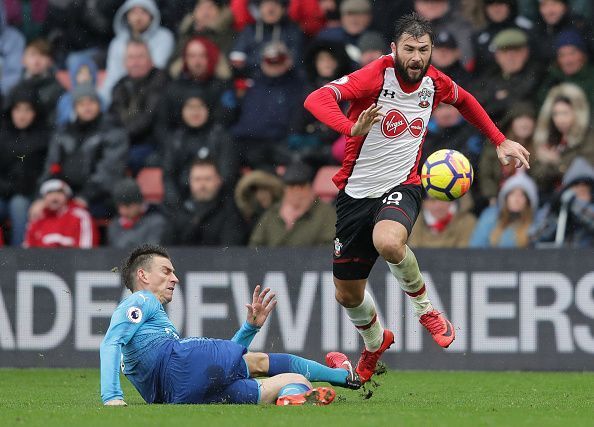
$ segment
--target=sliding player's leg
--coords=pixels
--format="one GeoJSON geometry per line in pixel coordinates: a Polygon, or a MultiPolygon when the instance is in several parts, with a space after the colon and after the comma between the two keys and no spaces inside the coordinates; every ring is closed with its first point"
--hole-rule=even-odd
{"type": "Polygon", "coordinates": [[[316,405],[325,405],[329,404],[334,400],[336,393],[331,387],[321,387],[313,388],[311,384],[303,375],[291,373],[286,373],[273,376],[274,377],[258,380],[260,383],[260,403],[275,403],[280,406],[299,405],[311,404],[316,405]]]}
{"type": "Polygon", "coordinates": [[[334,385],[356,389],[360,387],[361,385],[357,375],[352,368],[350,369],[346,366],[331,368],[314,361],[290,354],[278,353],[266,353],[248,352],[244,357],[251,377],[266,376],[270,377],[286,373],[294,373],[303,375],[307,380],[328,382],[334,385]]]}

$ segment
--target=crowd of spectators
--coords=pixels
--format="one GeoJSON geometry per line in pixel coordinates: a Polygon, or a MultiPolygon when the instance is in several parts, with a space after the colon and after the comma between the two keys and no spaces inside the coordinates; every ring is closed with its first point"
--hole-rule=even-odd
{"type": "Polygon", "coordinates": [[[452,204],[426,199],[410,243],[418,247],[523,247],[549,245],[594,246],[594,11],[590,0],[4,0],[0,0],[0,239],[4,245],[31,247],[126,247],[142,242],[195,246],[272,246],[329,244],[333,239],[336,214],[331,200],[316,192],[313,180],[320,169],[341,165],[346,139],[319,122],[302,107],[308,92],[359,68],[388,52],[395,20],[413,10],[432,22],[435,33],[433,64],[474,94],[507,136],[525,145],[532,153],[530,171],[499,165],[493,147],[449,105],[439,105],[429,124],[423,157],[446,146],[463,152],[475,166],[475,183],[470,194],[452,204]],[[148,202],[136,178],[146,168],[162,169],[163,198],[148,202]]]}

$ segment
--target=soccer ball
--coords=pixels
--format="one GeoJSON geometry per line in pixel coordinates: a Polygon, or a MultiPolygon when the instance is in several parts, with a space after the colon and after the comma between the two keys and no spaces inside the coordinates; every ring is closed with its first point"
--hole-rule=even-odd
{"type": "Polygon", "coordinates": [[[438,200],[449,201],[459,198],[465,194],[469,189],[473,180],[473,169],[468,159],[458,151],[446,149],[442,149],[431,154],[422,166],[421,177],[422,184],[429,196],[438,200]]]}

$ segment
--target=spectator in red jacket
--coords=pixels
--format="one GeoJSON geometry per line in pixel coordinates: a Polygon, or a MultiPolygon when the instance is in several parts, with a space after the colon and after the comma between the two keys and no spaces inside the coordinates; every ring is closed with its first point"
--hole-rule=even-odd
{"type": "Polygon", "coordinates": [[[75,203],[72,199],[72,190],[66,182],[58,179],[51,179],[41,184],[40,193],[43,198],[44,207],[40,217],[29,222],[23,246],[27,248],[36,247],[50,248],[55,247],[90,248],[98,245],[98,234],[89,212],[75,203]]]}

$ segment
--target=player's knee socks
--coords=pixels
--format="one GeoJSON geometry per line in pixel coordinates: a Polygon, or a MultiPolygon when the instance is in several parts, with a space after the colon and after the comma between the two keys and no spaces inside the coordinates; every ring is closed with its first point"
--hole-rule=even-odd
{"type": "Polygon", "coordinates": [[[310,381],[321,381],[328,382],[335,385],[343,385],[346,383],[347,371],[341,368],[330,368],[314,361],[290,354],[272,353],[267,356],[269,356],[269,368],[268,375],[272,376],[284,373],[297,373],[302,375],[310,381]]]}
{"type": "Polygon", "coordinates": [[[406,253],[404,259],[398,264],[387,262],[390,270],[399,283],[401,287],[411,298],[415,311],[419,316],[432,310],[433,308],[427,294],[423,277],[422,276],[415,256],[412,250],[406,245],[406,253]]]}
{"type": "Polygon", "coordinates": [[[301,394],[310,390],[310,387],[305,384],[301,383],[290,383],[292,384],[288,384],[281,388],[279,392],[278,397],[301,394]]]}
{"type": "Polygon", "coordinates": [[[345,308],[348,316],[351,321],[355,326],[363,339],[367,350],[373,352],[379,349],[382,343],[384,330],[377,316],[375,304],[371,295],[368,291],[365,291],[363,302],[359,306],[352,308],[345,308]]]}

